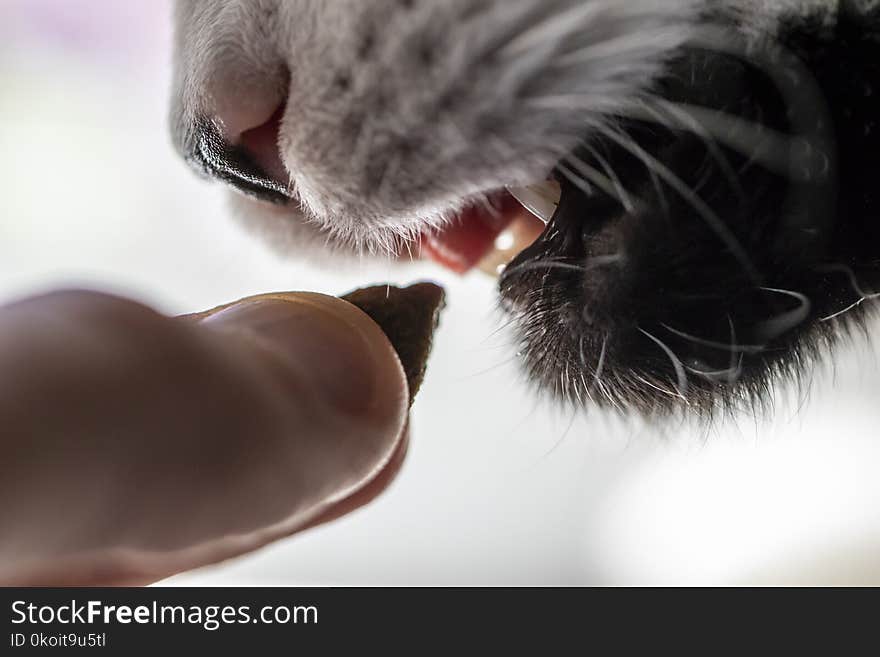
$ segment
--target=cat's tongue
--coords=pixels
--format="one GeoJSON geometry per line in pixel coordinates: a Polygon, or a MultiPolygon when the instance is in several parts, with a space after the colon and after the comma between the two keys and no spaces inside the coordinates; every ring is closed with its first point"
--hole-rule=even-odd
{"type": "Polygon", "coordinates": [[[453,271],[462,274],[478,266],[492,273],[509,261],[520,251],[533,242],[544,228],[544,224],[511,196],[505,195],[496,202],[494,208],[475,206],[461,211],[452,222],[440,230],[424,234],[421,241],[422,254],[453,271]]]}

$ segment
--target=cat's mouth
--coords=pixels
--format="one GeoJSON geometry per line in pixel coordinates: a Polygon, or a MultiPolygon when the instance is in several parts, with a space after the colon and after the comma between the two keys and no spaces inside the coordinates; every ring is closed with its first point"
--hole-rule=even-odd
{"type": "Polygon", "coordinates": [[[420,239],[420,253],[441,265],[463,275],[476,267],[491,275],[499,275],[514,258],[537,239],[551,220],[559,205],[561,189],[556,181],[550,180],[525,187],[510,187],[490,195],[487,201],[469,206],[456,214],[454,218],[441,228],[425,230],[420,239]]]}

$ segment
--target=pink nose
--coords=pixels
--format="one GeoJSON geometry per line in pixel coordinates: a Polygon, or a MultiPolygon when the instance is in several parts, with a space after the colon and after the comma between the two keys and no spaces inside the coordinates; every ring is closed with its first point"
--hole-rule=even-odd
{"type": "Polygon", "coordinates": [[[242,92],[213,95],[214,107],[199,121],[192,159],[208,174],[229,184],[245,194],[276,203],[285,203],[290,197],[288,187],[289,177],[280,155],[279,138],[286,105],[273,96],[264,96],[263,102],[254,102],[254,97],[242,92]]]}
{"type": "Polygon", "coordinates": [[[281,104],[266,121],[258,125],[244,129],[238,134],[237,143],[233,140],[234,145],[244,150],[261,169],[273,179],[280,182],[287,182],[288,174],[280,156],[279,143],[279,138],[285,107],[281,104]]]}

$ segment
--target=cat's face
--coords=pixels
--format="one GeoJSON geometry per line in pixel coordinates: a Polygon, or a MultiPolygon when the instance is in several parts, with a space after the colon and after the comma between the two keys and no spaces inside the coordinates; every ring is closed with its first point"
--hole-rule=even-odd
{"type": "MultiPolygon", "coordinates": [[[[844,94],[840,109],[826,102],[830,88],[844,81],[827,67],[828,50],[840,45],[818,27],[837,14],[837,2],[810,0],[181,0],[177,5],[176,69],[172,127],[178,149],[198,169],[240,190],[239,209],[276,247],[302,253],[364,249],[401,253],[426,239],[440,259],[463,268],[492,230],[524,212],[503,190],[555,178],[562,186],[561,200],[545,231],[501,274],[501,303],[517,320],[526,366],[537,381],[562,398],[654,410],[692,403],[705,407],[756,393],[785,354],[803,354],[804,335],[826,334],[819,321],[859,299],[866,256],[852,249],[852,227],[838,233],[840,164],[837,147],[855,135],[840,135],[835,127],[859,79],[834,91],[844,94]],[[781,37],[775,28],[790,19],[781,37]]],[[[876,69],[863,61],[847,76],[872,76],[876,69]]]]}

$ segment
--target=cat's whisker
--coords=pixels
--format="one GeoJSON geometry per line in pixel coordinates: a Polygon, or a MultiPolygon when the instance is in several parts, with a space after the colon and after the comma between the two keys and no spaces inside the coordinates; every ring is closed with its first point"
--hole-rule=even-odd
{"type": "MultiPolygon", "coordinates": [[[[664,190],[657,173],[652,169],[648,168],[647,170],[656,193],[661,205],[662,212],[668,219],[670,216],[670,206],[664,190]]],[[[598,158],[600,157],[595,148],[590,145],[585,143],[584,145],[594,157],[598,158]]]]}
{"type": "Polygon", "coordinates": [[[588,180],[583,176],[573,171],[566,165],[564,161],[560,161],[557,168],[568,180],[588,196],[593,196],[594,192],[592,186],[588,180]]]}
{"type": "MultiPolygon", "coordinates": [[[[580,92],[576,93],[555,93],[525,98],[523,102],[524,106],[537,111],[560,111],[583,110],[593,112],[598,116],[613,116],[619,113],[625,103],[610,99],[602,94],[589,92],[580,92]]],[[[584,126],[586,130],[589,130],[593,122],[588,120],[584,126]]]]}
{"type": "Polygon", "coordinates": [[[530,50],[552,43],[558,42],[565,36],[573,33],[579,25],[587,24],[595,15],[603,10],[602,3],[578,3],[564,11],[552,11],[547,14],[518,33],[501,48],[500,55],[511,59],[519,57],[530,50]]]}
{"type": "Polygon", "coordinates": [[[769,342],[802,324],[808,318],[812,305],[810,299],[803,294],[798,292],[784,289],[761,287],[759,290],[791,297],[799,301],[799,306],[792,310],[780,314],[756,325],[755,330],[756,335],[765,342],[769,342]]]}
{"type": "Polygon", "coordinates": [[[601,385],[602,381],[602,376],[604,372],[605,361],[608,341],[608,335],[604,336],[597,365],[594,374],[594,381],[597,385],[601,385]]]}
{"type": "MultiPolygon", "coordinates": [[[[630,194],[623,185],[619,177],[607,160],[594,148],[588,144],[584,145],[590,153],[599,163],[614,186],[618,196],[625,209],[629,214],[635,212],[635,205],[630,194]]],[[[574,159],[580,160],[575,156],[570,156],[574,159]]]]}
{"type": "Polygon", "coordinates": [[[830,315],[819,318],[819,322],[826,322],[831,321],[845,315],[859,307],[868,299],[862,297],[844,308],[830,315]]]}
{"type": "MultiPolygon", "coordinates": [[[[799,163],[799,168],[792,167],[789,154],[797,142],[797,138],[782,133],[768,126],[722,111],[683,102],[672,102],[659,98],[646,96],[640,104],[633,104],[621,109],[619,115],[625,118],[650,122],[656,121],[656,114],[649,105],[654,105],[675,117],[678,128],[693,132],[698,125],[703,134],[753,162],[757,162],[769,171],[793,180],[807,181],[812,179],[811,174],[804,174],[803,162],[799,163]]],[[[672,128],[672,123],[664,123],[665,127],[672,128]]]]}
{"type": "Polygon", "coordinates": [[[613,181],[596,169],[573,154],[569,154],[564,160],[557,165],[557,169],[573,182],[572,175],[580,174],[588,183],[592,183],[610,197],[616,200],[629,212],[633,212],[635,208],[629,194],[621,187],[624,193],[620,194],[617,187],[613,181]],[[577,171],[572,173],[565,163],[569,164],[577,171]]]}
{"type": "MultiPolygon", "coordinates": [[[[677,105],[652,96],[647,96],[639,102],[647,113],[663,124],[660,112],[651,106],[651,102],[672,117],[681,128],[699,137],[726,177],[732,188],[742,202],[747,198],[741,184],[739,177],[733,168],[728,157],[719,147],[719,141],[696,119],[680,109],[677,105]]],[[[671,123],[665,123],[667,128],[673,129],[671,123]]],[[[741,153],[749,158],[749,151],[741,153]]]]}
{"type": "MultiPolygon", "coordinates": [[[[727,317],[729,328],[731,347],[737,343],[737,336],[735,326],[731,316],[728,312],[727,317]]],[[[730,369],[733,370],[736,362],[736,353],[731,349],[730,356],[730,369]]],[[[735,378],[728,379],[728,383],[731,384],[735,383],[739,376],[738,374],[735,378]]],[[[744,354],[740,353],[739,362],[739,369],[741,370],[743,355],[744,354]]]]}
{"type": "Polygon", "coordinates": [[[683,180],[664,164],[648,153],[632,139],[614,130],[602,128],[602,133],[643,162],[647,168],[653,170],[695,210],[726,245],[749,277],[755,282],[760,281],[761,277],[738,238],[724,222],[704,200],[685,184],[683,180]]]}
{"type": "Polygon", "coordinates": [[[623,259],[622,254],[612,254],[603,256],[595,256],[588,259],[582,264],[574,264],[562,261],[550,259],[543,259],[535,261],[528,261],[510,267],[504,271],[503,276],[506,278],[513,275],[518,275],[527,271],[557,269],[561,269],[583,273],[599,267],[622,263],[623,259]]]}
{"type": "Polygon", "coordinates": [[[720,370],[703,370],[690,366],[686,366],[687,371],[717,383],[721,379],[729,385],[735,384],[741,376],[742,372],[742,365],[744,354],[739,354],[739,360],[733,367],[720,370]]]}
{"type": "Polygon", "coordinates": [[[687,402],[687,399],[680,394],[666,389],[659,385],[652,383],[643,377],[639,375],[635,375],[635,379],[636,379],[645,385],[666,395],[672,397],[679,399],[684,402],[687,402]]]}
{"type": "Polygon", "coordinates": [[[663,41],[675,42],[680,37],[681,31],[679,27],[671,27],[637,33],[618,35],[590,44],[562,54],[556,62],[556,66],[569,66],[588,63],[592,65],[604,59],[618,58],[624,53],[632,53],[646,50],[646,43],[655,43],[663,41]]]}
{"type": "Polygon", "coordinates": [[[661,348],[671,361],[677,377],[677,389],[679,394],[683,399],[686,398],[689,385],[685,369],[680,359],[667,344],[649,332],[639,327],[638,330],[661,348]]]}
{"type": "Polygon", "coordinates": [[[595,404],[595,399],[592,391],[590,386],[587,381],[586,374],[583,370],[580,374],[580,381],[579,379],[580,386],[590,403],[591,404],[595,404]]]}
{"type": "Polygon", "coordinates": [[[727,344],[698,337],[677,329],[663,322],[661,326],[674,335],[698,345],[733,353],[755,354],[764,351],[766,345],[753,345],[727,344]]]}
{"type": "Polygon", "coordinates": [[[841,310],[819,319],[822,322],[827,322],[838,318],[861,306],[864,302],[874,300],[880,298],[880,293],[867,293],[861,286],[858,281],[855,273],[852,268],[844,264],[838,264],[836,265],[828,265],[817,268],[817,271],[828,272],[835,272],[844,273],[847,277],[853,289],[859,296],[857,300],[841,310]]]}

